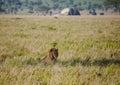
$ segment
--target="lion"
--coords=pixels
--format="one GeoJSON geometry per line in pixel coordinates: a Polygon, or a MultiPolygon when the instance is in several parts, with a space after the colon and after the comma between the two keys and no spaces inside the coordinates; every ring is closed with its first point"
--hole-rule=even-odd
{"type": "Polygon", "coordinates": [[[51,61],[53,61],[55,63],[57,61],[58,53],[58,49],[56,48],[51,48],[44,58],[42,59],[41,63],[45,65],[46,64],[50,62],[51,61]]]}

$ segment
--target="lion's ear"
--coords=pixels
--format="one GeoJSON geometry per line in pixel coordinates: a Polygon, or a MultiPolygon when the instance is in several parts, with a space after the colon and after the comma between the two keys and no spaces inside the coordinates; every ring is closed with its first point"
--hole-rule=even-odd
{"type": "Polygon", "coordinates": [[[50,52],[54,51],[52,50],[54,49],[50,49],[50,52]]]}

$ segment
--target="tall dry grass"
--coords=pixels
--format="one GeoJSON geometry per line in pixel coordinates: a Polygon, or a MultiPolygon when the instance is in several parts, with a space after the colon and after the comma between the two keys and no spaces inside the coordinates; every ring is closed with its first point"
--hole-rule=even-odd
{"type": "Polygon", "coordinates": [[[47,17],[22,16],[21,16],[0,16],[0,85],[56,85],[119,85],[120,83],[120,46],[120,16],[83,16],[77,17],[73,16],[69,17],[60,17],[56,18],[47,16],[47,17]],[[44,56],[48,50],[52,47],[51,43],[56,42],[59,50],[59,55],[58,60],[56,64],[51,64],[46,66],[40,65],[40,61],[44,56]]]}

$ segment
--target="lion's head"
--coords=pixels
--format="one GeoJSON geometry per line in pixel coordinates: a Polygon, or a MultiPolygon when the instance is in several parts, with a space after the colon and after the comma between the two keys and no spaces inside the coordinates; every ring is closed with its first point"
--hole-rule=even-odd
{"type": "Polygon", "coordinates": [[[57,58],[58,56],[58,49],[56,48],[51,48],[49,51],[49,56],[52,56],[52,60],[57,58]]]}

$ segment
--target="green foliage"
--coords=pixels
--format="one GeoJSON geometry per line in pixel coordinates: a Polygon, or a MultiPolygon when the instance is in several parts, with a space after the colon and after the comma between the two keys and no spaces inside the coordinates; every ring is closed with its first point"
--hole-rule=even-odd
{"type": "Polygon", "coordinates": [[[48,27],[48,30],[53,30],[53,31],[57,29],[53,27],[48,27]]]}
{"type": "Polygon", "coordinates": [[[52,47],[56,47],[58,43],[55,41],[51,43],[52,47]]]}
{"type": "Polygon", "coordinates": [[[37,26],[34,24],[32,24],[30,27],[30,29],[34,29],[32,30],[37,29],[37,26]]]}
{"type": "Polygon", "coordinates": [[[119,13],[120,15],[120,0],[105,0],[104,3],[106,5],[111,5],[115,7],[117,11],[118,9],[119,13]]]}
{"type": "Polygon", "coordinates": [[[29,36],[23,33],[19,33],[14,35],[16,37],[25,38],[29,36]]]}
{"type": "Polygon", "coordinates": [[[105,0],[104,3],[106,5],[118,5],[116,4],[120,5],[120,0],[105,0]]]}

